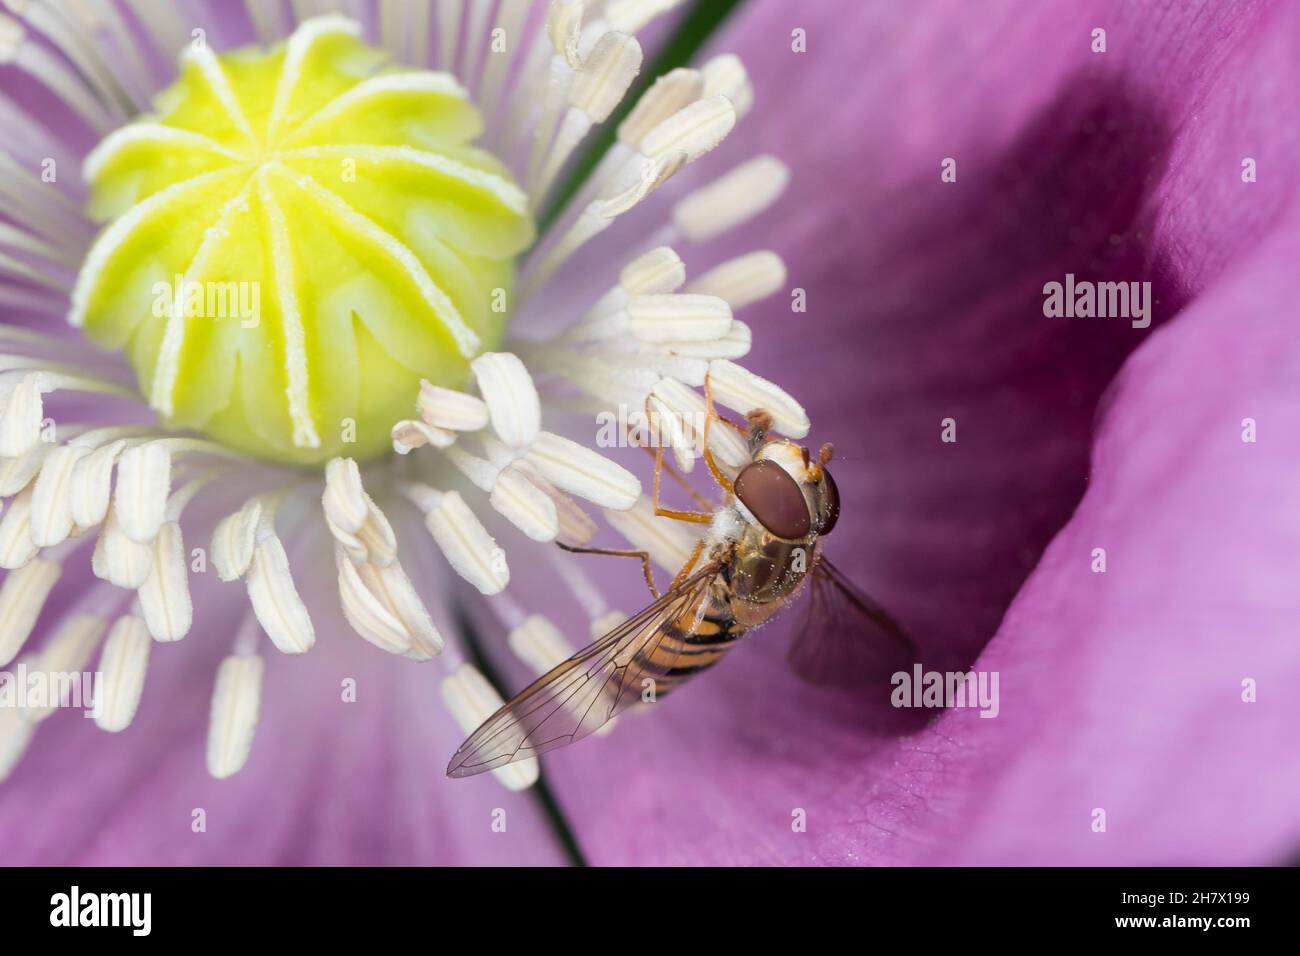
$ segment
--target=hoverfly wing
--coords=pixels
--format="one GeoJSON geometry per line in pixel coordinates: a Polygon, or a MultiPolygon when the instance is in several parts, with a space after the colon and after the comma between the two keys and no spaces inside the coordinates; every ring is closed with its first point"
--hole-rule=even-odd
{"type": "Polygon", "coordinates": [[[912,663],[917,655],[914,643],[901,626],[876,602],[864,593],[830,562],[819,555],[809,574],[804,618],[797,627],[787,655],[787,662],[800,677],[815,685],[858,686],[885,680],[895,671],[912,663]]]}
{"type": "Polygon", "coordinates": [[[550,751],[586,737],[622,711],[641,701],[642,680],[664,678],[675,665],[678,653],[659,653],[665,636],[677,629],[688,631],[696,626],[710,605],[712,584],[720,566],[713,563],[699,570],[627,621],[536,680],[495,712],[457,750],[446,769],[449,777],[467,777],[550,751]]]}

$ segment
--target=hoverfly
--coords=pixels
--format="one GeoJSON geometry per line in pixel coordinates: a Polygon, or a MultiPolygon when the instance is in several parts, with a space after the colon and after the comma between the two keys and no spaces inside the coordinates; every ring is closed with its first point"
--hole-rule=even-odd
{"type": "Polygon", "coordinates": [[[653,687],[653,700],[714,665],[746,635],[773,617],[803,591],[809,591],[808,610],[788,652],[787,661],[802,678],[820,684],[855,684],[880,679],[914,657],[914,644],[897,622],[821,555],[821,539],[833,530],[839,515],[839,492],[827,466],[834,453],[831,444],[822,445],[815,460],[807,448],[771,434],[772,417],[760,408],[748,413],[748,429],[716,414],[707,377],[703,457],[725,496],[722,506],[711,512],[676,512],[659,506],[660,477],[665,465],[662,442],[656,449],[653,500],[656,515],[710,526],[665,594],[655,589],[648,552],[560,546],[569,551],[640,558],[654,602],[529,685],[483,722],[455,752],[446,771],[450,778],[481,773],[564,746],[593,733],[618,714],[642,702],[644,688],[653,687]],[[720,470],[709,449],[708,432],[714,421],[740,431],[747,438],[750,460],[731,480],[720,470]]]}

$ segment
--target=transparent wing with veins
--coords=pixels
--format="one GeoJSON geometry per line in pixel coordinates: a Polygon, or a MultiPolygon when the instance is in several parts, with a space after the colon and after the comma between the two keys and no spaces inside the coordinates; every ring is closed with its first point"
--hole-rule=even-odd
{"type": "Polygon", "coordinates": [[[886,680],[896,670],[910,666],[916,658],[917,650],[912,639],[888,612],[859,588],[836,567],[819,554],[810,572],[804,598],[806,609],[804,619],[796,629],[787,657],[790,666],[800,677],[814,684],[854,687],[886,680]]]}
{"type": "Polygon", "coordinates": [[[678,654],[659,651],[667,633],[694,631],[711,604],[711,589],[720,565],[713,563],[699,569],[652,604],[524,689],[484,722],[457,750],[446,769],[449,777],[470,776],[544,753],[588,736],[613,717],[641,700],[643,680],[664,678],[675,665],[678,654]]]}

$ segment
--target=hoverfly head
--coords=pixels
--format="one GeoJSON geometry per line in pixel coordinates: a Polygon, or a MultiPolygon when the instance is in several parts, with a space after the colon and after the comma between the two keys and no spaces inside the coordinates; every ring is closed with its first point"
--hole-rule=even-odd
{"type": "Polygon", "coordinates": [[[768,440],[755,450],[753,461],[742,469],[735,482],[735,495],[759,524],[774,536],[788,540],[801,540],[813,535],[827,534],[835,527],[839,511],[839,491],[826,465],[834,453],[831,444],[822,445],[815,460],[807,448],[786,440],[768,440]]]}

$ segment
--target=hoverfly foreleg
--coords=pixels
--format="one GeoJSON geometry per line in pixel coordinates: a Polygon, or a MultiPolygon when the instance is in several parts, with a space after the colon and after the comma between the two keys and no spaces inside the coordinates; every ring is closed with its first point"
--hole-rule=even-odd
{"type": "Polygon", "coordinates": [[[645,581],[654,598],[657,599],[661,596],[654,582],[653,572],[649,553],[644,550],[593,548],[570,545],[557,541],[557,546],[566,551],[577,554],[587,554],[631,558],[638,558],[642,563],[645,581]]]}
{"type": "MultiPolygon", "coordinates": [[[[702,511],[712,511],[715,506],[694,489],[684,477],[668,460],[664,458],[656,462],[661,471],[666,471],[669,475],[691,498],[702,511]]],[[[658,439],[649,444],[635,443],[653,458],[657,458],[655,448],[661,443],[662,439],[658,439]]],[[[650,395],[647,395],[644,406],[646,419],[649,423],[654,421],[654,414],[651,409],[650,395]]],[[[652,430],[652,434],[659,435],[658,429],[652,430]]]]}
{"type": "Polygon", "coordinates": [[[666,509],[661,506],[659,500],[661,475],[664,465],[664,448],[662,444],[656,446],[655,453],[655,466],[652,495],[652,503],[655,515],[698,524],[707,524],[713,521],[713,514],[705,512],[683,512],[666,509]]]}
{"type": "Polygon", "coordinates": [[[704,390],[706,405],[706,415],[703,439],[703,456],[715,481],[730,495],[734,490],[733,483],[719,468],[713,456],[709,443],[709,434],[712,423],[716,420],[736,430],[747,437],[749,433],[742,427],[717,413],[714,402],[711,385],[710,373],[706,371],[704,379],[704,390]]]}
{"type": "Polygon", "coordinates": [[[695,545],[686,563],[674,578],[669,587],[669,591],[671,591],[687,579],[692,571],[695,567],[704,549],[705,543],[705,539],[700,539],[695,545]]]}

